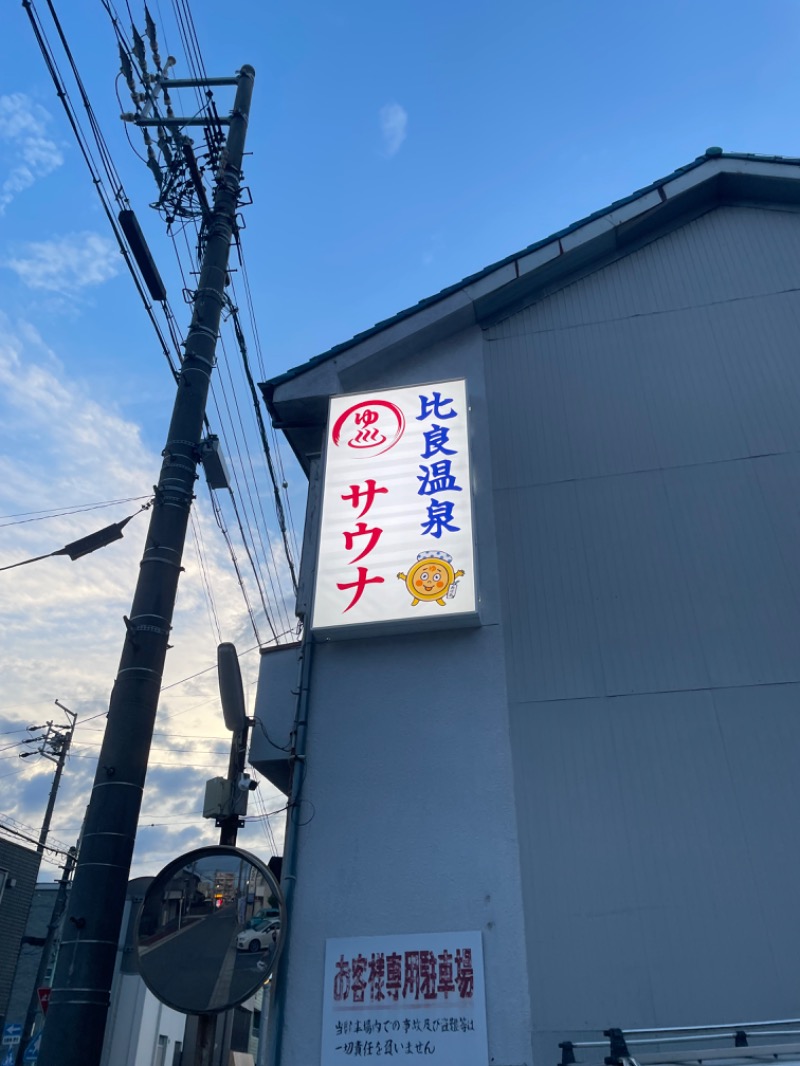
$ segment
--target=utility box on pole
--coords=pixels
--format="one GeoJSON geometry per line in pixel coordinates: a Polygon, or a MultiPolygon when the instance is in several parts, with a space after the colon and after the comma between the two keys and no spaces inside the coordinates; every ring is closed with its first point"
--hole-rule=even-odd
{"type": "Polygon", "coordinates": [[[203,812],[203,817],[216,819],[229,818],[234,816],[243,817],[247,814],[248,791],[243,790],[237,786],[236,782],[231,782],[228,778],[217,777],[207,781],[206,785],[203,812]]]}

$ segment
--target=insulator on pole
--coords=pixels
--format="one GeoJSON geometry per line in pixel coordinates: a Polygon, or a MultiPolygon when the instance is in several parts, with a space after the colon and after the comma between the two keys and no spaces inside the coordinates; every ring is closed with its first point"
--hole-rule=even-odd
{"type": "Polygon", "coordinates": [[[149,40],[155,66],[157,71],[161,72],[161,60],[158,48],[155,24],[146,5],[144,6],[145,16],[146,34],[149,40]]]}
{"type": "Polygon", "coordinates": [[[138,101],[138,96],[135,83],[133,79],[133,71],[129,56],[123,48],[121,44],[118,45],[121,67],[121,72],[125,80],[135,105],[138,101]]]}
{"type": "Polygon", "coordinates": [[[132,26],[133,52],[137,59],[144,74],[147,74],[148,69],[143,39],[136,29],[132,26]]]}

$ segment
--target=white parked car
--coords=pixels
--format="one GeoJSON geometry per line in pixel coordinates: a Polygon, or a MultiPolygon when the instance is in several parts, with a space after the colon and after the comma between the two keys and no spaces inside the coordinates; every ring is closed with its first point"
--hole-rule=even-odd
{"type": "Polygon", "coordinates": [[[253,927],[245,929],[237,935],[237,949],[254,953],[269,949],[274,950],[279,935],[280,921],[272,919],[265,919],[253,927]]]}

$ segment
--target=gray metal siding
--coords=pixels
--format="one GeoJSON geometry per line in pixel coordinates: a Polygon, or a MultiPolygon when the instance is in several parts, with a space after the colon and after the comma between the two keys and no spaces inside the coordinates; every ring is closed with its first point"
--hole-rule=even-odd
{"type": "Polygon", "coordinates": [[[8,871],[9,877],[0,904],[0,1025],[7,1020],[23,1022],[23,1018],[13,1019],[8,1017],[7,1010],[21,939],[25,928],[41,857],[36,852],[0,838],[0,869],[8,871]],[[8,882],[15,881],[13,886],[8,882]]]}
{"type": "Polygon", "coordinates": [[[795,1016],[800,924],[792,892],[800,876],[794,816],[800,795],[795,765],[800,745],[800,578],[797,561],[800,520],[800,215],[785,211],[730,206],[718,209],[487,330],[485,344],[497,533],[536,1062],[553,1062],[559,1040],[613,1026],[671,1025],[795,1016]]]}
{"type": "Polygon", "coordinates": [[[626,256],[609,268],[564,288],[528,311],[511,316],[492,330],[493,336],[506,338],[518,335],[535,321],[538,330],[568,329],[640,315],[654,314],[708,304],[728,303],[800,287],[800,258],[795,244],[800,218],[791,208],[775,208],[721,207],[663,237],[649,247],[626,256]]]}
{"type": "Polygon", "coordinates": [[[795,356],[795,340],[800,333],[800,291],[735,304],[701,307],[544,334],[533,332],[500,341],[490,336],[487,345],[488,374],[496,391],[493,400],[509,428],[493,437],[496,485],[502,487],[545,483],[784,451],[800,447],[800,363],[795,356]]]}
{"type": "Polygon", "coordinates": [[[793,766],[800,741],[800,719],[796,712],[800,686],[791,685],[752,690],[656,694],[519,705],[511,732],[517,756],[525,752],[525,766],[515,765],[527,914],[529,961],[537,1061],[553,1061],[558,1040],[615,1025],[696,1024],[789,1016],[797,1001],[797,852],[793,813],[800,800],[800,788],[793,766]]]}
{"type": "MultiPolygon", "coordinates": [[[[37,973],[42,950],[41,945],[26,943],[21,945],[7,1011],[7,1018],[13,1021],[24,1022],[37,973]]],[[[35,888],[31,902],[24,933],[26,937],[45,938],[57,896],[57,886],[53,884],[35,888]]]]}

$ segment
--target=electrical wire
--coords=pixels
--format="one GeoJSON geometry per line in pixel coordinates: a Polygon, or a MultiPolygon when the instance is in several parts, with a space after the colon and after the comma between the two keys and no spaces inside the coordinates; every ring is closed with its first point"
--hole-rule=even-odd
{"type": "Polygon", "coordinates": [[[15,518],[20,518],[21,522],[4,522],[0,525],[1,529],[8,525],[14,525],[66,516],[129,502],[136,502],[150,498],[151,494],[142,496],[123,498],[91,504],[81,505],[70,505],[70,509],[48,508],[35,511],[4,515],[0,515],[0,520],[15,518]],[[29,515],[40,517],[25,517],[29,515]]]}
{"type": "MultiPolygon", "coordinates": [[[[221,433],[226,452],[236,462],[232,469],[233,483],[230,487],[231,501],[239,530],[266,618],[274,636],[276,630],[259,571],[259,565],[264,565],[274,601],[279,609],[284,608],[280,622],[287,630],[291,628],[282,595],[278,591],[281,585],[279,573],[271,543],[268,538],[269,554],[265,548],[261,530],[269,527],[264,514],[251,457],[251,449],[245,445],[247,434],[239,407],[224,338],[220,336],[221,366],[227,375],[228,385],[222,372],[211,382],[210,399],[221,427],[221,433]],[[246,519],[244,522],[234,494],[234,488],[242,500],[246,519]],[[261,524],[255,516],[254,497],[258,502],[257,507],[261,514],[261,524]],[[260,544],[262,564],[258,563],[257,539],[260,544]],[[227,416],[227,421],[222,415],[223,406],[227,416]],[[230,428],[232,443],[226,425],[230,428]],[[254,494],[251,484],[256,487],[254,494]]],[[[258,630],[246,590],[245,582],[235,557],[235,552],[223,518],[221,509],[212,491],[213,505],[218,527],[223,532],[256,635],[258,630]]],[[[188,228],[184,227],[183,236],[191,271],[196,274],[198,265],[188,239],[188,228]]],[[[172,241],[184,282],[186,275],[178,254],[177,243],[172,241]]]]}
{"type": "MultiPolygon", "coordinates": [[[[66,110],[71,124],[104,205],[111,224],[129,267],[133,268],[131,257],[126,254],[126,243],[116,223],[91,153],[87,140],[80,127],[53,54],[31,0],[27,0],[25,5],[44,57],[66,110]]],[[[113,187],[115,197],[122,207],[128,207],[128,200],[96,118],[87,93],[52,1],[46,0],[49,11],[76,82],[102,164],[113,187]]],[[[190,68],[196,77],[205,77],[205,71],[194,21],[187,3],[172,2],[190,68]]],[[[111,0],[102,0],[105,9],[109,15],[119,43],[133,63],[137,60],[136,49],[131,47],[123,31],[111,0]]],[[[296,586],[291,548],[288,546],[286,528],[274,469],[270,456],[268,460],[275,495],[281,532],[285,542],[292,582],[296,586]]],[[[164,307],[170,339],[180,358],[179,343],[174,316],[165,300],[164,307]]],[[[169,348],[157,322],[152,319],[174,376],[177,372],[169,348]]],[[[217,114],[209,92],[205,104],[198,91],[198,105],[207,107],[213,118],[217,114]]],[[[140,43],[138,67],[142,76],[146,74],[143,45],[138,37],[140,43]]],[[[152,309],[142,291],[138,279],[134,276],[146,305],[152,309]]],[[[208,130],[209,141],[213,140],[212,132],[208,130]]],[[[262,439],[266,441],[262,423],[262,439]]]]}
{"type": "MultiPolygon", "coordinates": [[[[259,821],[263,831],[267,845],[270,849],[272,854],[277,855],[278,851],[277,845],[270,821],[272,814],[266,811],[266,805],[263,797],[259,791],[256,791],[256,804],[260,811],[259,815],[254,818],[250,818],[251,821],[259,821]]],[[[254,779],[259,780],[256,774],[254,779]]]]}
{"type": "MultiPolygon", "coordinates": [[[[166,767],[172,769],[177,769],[218,770],[220,764],[199,764],[192,762],[183,761],[177,762],[161,762],[148,760],[148,766],[166,767]]],[[[74,757],[81,759],[97,759],[97,754],[75,754],[74,757]]],[[[73,757],[71,752],[70,757],[73,757]]]]}
{"type": "MultiPolygon", "coordinates": [[[[84,132],[43,26],[32,0],[23,0],[38,44],[112,229],[175,379],[181,358],[180,341],[175,316],[167,300],[159,301],[167,329],[161,326],[143,288],[143,281],[112,209],[112,197],[122,209],[129,209],[129,202],[52,0],[45,1],[79,93],[90,132],[84,132]]],[[[230,499],[258,590],[263,610],[275,642],[293,632],[281,587],[282,583],[270,537],[265,545],[261,530],[269,528],[261,506],[261,493],[249,487],[256,484],[255,471],[242,460],[239,465],[242,480],[237,486],[244,510],[244,521],[232,488],[230,499]],[[259,571],[263,568],[271,591],[267,596],[259,571]],[[273,609],[282,617],[277,626],[272,617],[273,609]],[[261,510],[261,522],[255,515],[261,510]]],[[[188,63],[196,77],[205,77],[205,71],[196,30],[188,3],[172,1],[188,63]]],[[[143,78],[148,77],[143,38],[134,31],[134,45],[127,40],[112,0],[100,0],[110,18],[119,46],[143,78]]],[[[206,92],[205,99],[197,89],[198,110],[208,117],[206,158],[210,167],[218,155],[222,139],[221,126],[211,92],[206,92]]],[[[198,554],[211,612],[220,636],[221,632],[204,560],[202,541],[199,537],[198,554]]],[[[285,517],[279,518],[292,580],[295,585],[292,551],[296,552],[296,542],[290,546],[285,517]]],[[[271,457],[268,462],[278,514],[281,501],[271,457]]],[[[157,115],[156,98],[160,82],[155,93],[148,87],[144,95],[157,115]]],[[[254,613],[248,603],[248,609],[257,639],[261,645],[254,613]]],[[[246,346],[240,326],[237,342],[246,355],[246,346]]],[[[237,440],[236,451],[241,461],[242,453],[249,457],[249,449],[240,447],[237,440]]],[[[226,401],[227,408],[239,409],[234,390],[233,403],[226,401]]],[[[220,526],[221,508],[216,508],[215,516],[220,526]]],[[[164,80],[164,98],[167,103],[168,86],[164,80]]],[[[242,575],[238,572],[240,587],[245,588],[242,575]]],[[[252,300],[248,304],[253,324],[252,300]]],[[[150,45],[155,48],[154,28],[150,45]]],[[[262,419],[261,436],[266,442],[262,419]]],[[[250,391],[255,392],[250,373],[250,391]]]]}
{"type": "MultiPolygon", "coordinates": [[[[266,379],[267,375],[260,338],[246,257],[241,233],[238,233],[236,245],[237,256],[240,267],[245,295],[245,301],[259,369],[262,379],[266,379]]],[[[298,547],[287,479],[283,461],[283,451],[284,445],[275,428],[270,424],[271,437],[278,470],[278,478],[283,489],[285,505],[289,518],[289,528],[295,559],[300,556],[298,547]]],[[[236,291],[233,277],[230,285],[235,296],[236,291]]]]}
{"type": "MultiPolygon", "coordinates": [[[[217,375],[211,384],[211,403],[221,427],[222,438],[228,456],[239,458],[233,469],[234,485],[230,486],[230,497],[239,530],[266,619],[275,639],[276,630],[256,561],[255,539],[252,533],[253,524],[248,519],[246,527],[236,502],[234,487],[244,501],[249,498],[252,512],[253,495],[243,458],[243,450],[233,414],[233,408],[238,412],[242,443],[247,437],[242,421],[223,338],[220,345],[233,399],[233,406],[229,398],[224,376],[217,375]],[[233,437],[231,444],[217,393],[221,394],[233,437]]],[[[246,584],[224,517],[217,493],[208,489],[216,522],[225,540],[256,639],[262,643],[246,584]]],[[[288,632],[291,628],[281,593],[279,574],[271,544],[268,539],[271,564],[267,560],[261,529],[269,527],[261,505],[261,495],[257,490],[255,494],[262,517],[262,524],[255,521],[273,601],[284,609],[281,623],[288,632]]],[[[197,265],[188,238],[188,224],[182,227],[181,231],[192,273],[197,273],[197,265]]],[[[175,235],[171,234],[173,247],[183,281],[186,286],[186,273],[175,235]]],[[[250,450],[246,448],[252,483],[256,483],[255,473],[249,460],[250,450]]]]}
{"type": "Polygon", "coordinates": [[[232,541],[214,493],[209,489],[216,522],[224,537],[244,601],[250,622],[258,645],[262,644],[255,616],[247,591],[232,541]]]}
{"type": "MultiPolygon", "coordinates": [[[[180,754],[185,753],[197,755],[217,755],[225,757],[229,756],[229,747],[223,750],[211,749],[201,749],[154,745],[150,747],[150,751],[159,751],[180,754]]],[[[83,742],[82,744],[73,746],[71,751],[79,751],[85,748],[101,748],[102,741],[96,742],[83,742]]]]}
{"type": "MultiPolygon", "coordinates": [[[[252,380],[252,374],[249,373],[251,390],[253,394],[260,423],[260,430],[263,446],[268,458],[268,462],[276,505],[276,512],[278,519],[278,525],[281,529],[285,544],[290,573],[293,585],[297,585],[297,579],[295,581],[292,554],[292,547],[289,546],[286,525],[281,497],[277,486],[276,477],[271,458],[269,444],[260,416],[260,409],[258,409],[258,402],[254,384],[252,380]]],[[[189,56],[190,64],[194,76],[203,75],[205,70],[196,40],[196,34],[193,30],[193,24],[191,20],[191,12],[184,8],[174,5],[180,28],[181,38],[189,56]]],[[[243,352],[243,356],[246,363],[246,346],[240,326],[237,322],[237,339],[243,352]]],[[[177,254],[177,245],[175,241],[173,232],[173,243],[183,283],[186,288],[186,273],[177,254]]],[[[188,235],[187,226],[182,226],[183,237],[187,242],[187,252],[191,255],[191,250],[188,244],[188,235]]],[[[292,528],[292,538],[294,542],[293,549],[297,551],[297,544],[294,537],[292,528]]],[[[275,592],[274,583],[270,573],[270,579],[273,586],[273,596],[275,592]]],[[[197,239],[198,245],[202,243],[198,232],[197,239]]],[[[259,588],[259,593],[263,601],[262,589],[259,588]]],[[[277,571],[276,566],[273,571],[277,578],[277,571]]],[[[249,548],[249,553],[253,556],[253,551],[249,548]]],[[[277,601],[281,601],[281,597],[276,597],[277,601]]],[[[229,410],[231,405],[226,401],[229,410]]],[[[265,605],[265,612],[269,614],[267,610],[265,605]]],[[[256,581],[258,579],[254,571],[256,581]]],[[[241,450],[237,449],[241,455],[241,450]]]]}
{"type": "MultiPolygon", "coordinates": [[[[74,134],[111,228],[149,319],[155,331],[174,378],[177,380],[177,368],[173,360],[173,354],[155,315],[153,307],[145,291],[145,285],[111,205],[111,200],[86,136],[79,121],[50,44],[32,0],[23,0],[23,6],[27,13],[38,45],[74,134]]],[[[100,156],[110,167],[107,174],[115,185],[114,197],[121,207],[129,208],[129,202],[111,160],[104,141],[100,156]]],[[[90,114],[90,124],[96,137],[101,135],[82,82],[79,83],[85,107],[90,114]]],[[[57,31],[62,42],[66,41],[51,0],[47,0],[49,9],[56,24],[57,31]]],[[[70,66],[76,72],[77,68],[69,51],[70,66]]],[[[176,354],[180,362],[180,349],[176,354]]]]}
{"type": "MultiPolygon", "coordinates": [[[[0,822],[0,831],[9,833],[28,842],[40,847],[40,841],[8,827],[4,826],[0,822]]],[[[42,847],[44,851],[67,857],[69,852],[45,843],[42,847]]]]}
{"type": "Polygon", "coordinates": [[[21,740],[10,744],[0,747],[0,753],[11,749],[20,747],[28,741],[24,740],[21,740]]]}
{"type": "MultiPolygon", "coordinates": [[[[280,582],[271,541],[267,535],[268,549],[264,544],[262,529],[268,527],[257,488],[254,497],[253,486],[256,482],[251,451],[244,446],[244,427],[241,413],[231,377],[231,393],[241,433],[241,444],[224,386],[224,380],[221,373],[218,378],[221,384],[240,462],[233,469],[233,478],[244,507],[250,532],[250,541],[253,551],[248,547],[248,553],[265,613],[274,635],[275,626],[269,613],[264,592],[254,559],[257,554],[256,539],[260,545],[262,558],[277,610],[284,610],[279,624],[288,625],[289,621],[283,597],[278,595],[276,587],[280,582]],[[262,523],[258,521],[257,509],[261,511],[262,523]],[[247,468],[243,462],[247,455],[247,468]],[[250,479],[246,476],[249,467],[250,479]],[[267,559],[267,553],[270,558],[271,566],[267,559]],[[242,476],[240,481],[239,474],[240,468],[242,476]]],[[[231,499],[243,539],[246,542],[241,516],[231,490],[231,499]]],[[[230,368],[227,361],[223,364],[230,376],[230,368]]]]}
{"type": "Polygon", "coordinates": [[[246,342],[239,318],[238,309],[229,301],[230,313],[248,385],[250,389],[257,421],[259,433],[273,488],[275,508],[279,527],[282,536],[293,589],[296,595],[298,588],[292,552],[288,540],[285,512],[279,490],[270,446],[266,434],[258,396],[250,368],[246,342]]]}
{"type": "MultiPolygon", "coordinates": [[[[0,831],[5,831],[21,837],[38,846],[40,831],[36,828],[9,815],[0,814],[0,831]],[[23,832],[35,835],[33,837],[25,836],[23,832]]],[[[49,834],[47,839],[65,849],[69,848],[68,844],[49,834]]],[[[66,855],[68,851],[62,851],[45,843],[45,849],[66,855]]]]}
{"type": "Polygon", "coordinates": [[[119,522],[110,524],[102,529],[78,539],[57,550],[36,557],[32,557],[12,564],[8,564],[0,567],[1,572],[53,557],[67,555],[73,562],[122,538],[122,530],[132,519],[149,508],[150,504],[144,504],[138,511],[119,522]]]}
{"type": "Polygon", "coordinates": [[[254,721],[259,727],[265,738],[271,746],[279,750],[289,753],[292,751],[291,744],[284,746],[278,743],[271,738],[261,718],[254,716],[254,721]]]}
{"type": "Polygon", "coordinates": [[[209,572],[206,564],[201,532],[195,511],[193,508],[190,512],[190,517],[196,553],[199,563],[209,620],[216,633],[218,643],[222,643],[222,635],[212,590],[209,572]]]}

